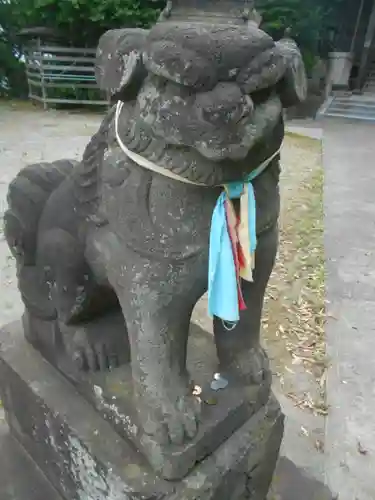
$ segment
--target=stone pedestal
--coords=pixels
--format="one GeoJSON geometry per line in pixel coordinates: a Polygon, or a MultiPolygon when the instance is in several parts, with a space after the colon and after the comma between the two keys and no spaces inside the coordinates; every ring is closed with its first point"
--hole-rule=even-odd
{"type": "MultiPolygon", "coordinates": [[[[225,402],[217,403],[215,424],[207,415],[205,424],[211,435],[220,434],[220,438],[215,440],[211,437],[204,453],[204,431],[193,447],[201,450],[196,462],[182,480],[168,481],[156,474],[132,440],[113,423],[108,412],[98,411],[93,403],[86,398],[32,347],[24,340],[22,323],[16,323],[2,330],[0,337],[0,391],[11,432],[27,451],[52,484],[66,500],[124,500],[128,499],[183,500],[203,499],[208,500],[265,500],[277,459],[283,431],[283,418],[278,403],[268,390],[252,406],[254,411],[239,411],[236,418],[226,416],[218,417],[225,402]]],[[[207,358],[207,352],[203,348],[202,356],[207,358]]]]}

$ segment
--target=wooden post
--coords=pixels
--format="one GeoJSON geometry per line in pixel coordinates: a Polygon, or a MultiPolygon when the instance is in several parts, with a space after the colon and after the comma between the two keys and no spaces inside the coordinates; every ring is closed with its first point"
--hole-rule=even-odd
{"type": "Polygon", "coordinates": [[[351,44],[350,51],[353,55],[354,54],[355,48],[356,40],[360,25],[362,17],[365,0],[361,0],[360,6],[358,12],[357,19],[353,35],[351,44]]]}
{"type": "Polygon", "coordinates": [[[40,61],[41,81],[42,99],[43,105],[43,109],[46,110],[48,109],[47,98],[47,91],[45,85],[44,64],[42,48],[41,49],[42,45],[40,38],[38,38],[38,52],[41,56],[40,61]]]}
{"type": "Polygon", "coordinates": [[[33,96],[32,91],[32,87],[30,83],[30,79],[28,74],[29,56],[29,50],[31,50],[30,46],[26,45],[23,45],[22,49],[25,59],[25,68],[27,81],[28,87],[28,95],[29,99],[32,99],[33,96]]]}
{"type": "Polygon", "coordinates": [[[364,84],[367,73],[369,58],[370,53],[372,44],[374,40],[375,34],[375,0],[374,1],[365,38],[364,46],[363,50],[357,82],[357,88],[362,89],[364,84]]]}

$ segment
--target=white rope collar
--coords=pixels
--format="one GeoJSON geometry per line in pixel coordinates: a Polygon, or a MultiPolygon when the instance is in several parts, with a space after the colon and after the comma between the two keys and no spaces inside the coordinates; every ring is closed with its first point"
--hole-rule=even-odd
{"type": "Polygon", "coordinates": [[[128,157],[138,165],[142,167],[166,177],[182,182],[196,186],[207,187],[205,184],[191,181],[183,177],[178,175],[167,169],[159,166],[135,152],[131,151],[127,147],[123,142],[119,134],[118,127],[119,118],[124,104],[125,103],[119,100],[116,107],[115,122],[115,128],[116,138],[120,147],[127,157],[128,157]]]}
{"type": "MultiPolygon", "coordinates": [[[[127,157],[133,161],[138,165],[151,171],[174,180],[188,184],[203,187],[209,187],[205,184],[192,181],[154,163],[140,155],[128,149],[122,140],[120,136],[118,128],[119,124],[119,119],[124,103],[123,101],[118,101],[116,106],[115,121],[115,132],[117,141],[120,147],[127,157]]],[[[272,161],[281,151],[281,146],[277,151],[268,158],[258,167],[253,171],[257,173],[252,177],[254,178],[261,174],[269,165],[272,161]]]]}

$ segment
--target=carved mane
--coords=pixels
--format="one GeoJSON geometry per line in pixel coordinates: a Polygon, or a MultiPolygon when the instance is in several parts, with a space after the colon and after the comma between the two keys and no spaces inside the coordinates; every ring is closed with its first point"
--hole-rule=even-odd
{"type": "Polygon", "coordinates": [[[115,105],[108,112],[101,124],[99,129],[93,136],[85,149],[82,160],[73,172],[74,192],[77,203],[78,213],[81,217],[94,218],[97,214],[100,201],[100,188],[102,167],[105,153],[108,149],[108,138],[110,127],[114,117],[115,111],[115,105]]]}

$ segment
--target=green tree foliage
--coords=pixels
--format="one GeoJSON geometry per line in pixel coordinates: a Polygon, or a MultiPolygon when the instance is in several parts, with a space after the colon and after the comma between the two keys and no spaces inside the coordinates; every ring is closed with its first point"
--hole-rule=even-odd
{"type": "Polygon", "coordinates": [[[258,9],[262,15],[263,21],[262,27],[273,36],[277,39],[283,36],[286,29],[290,29],[292,37],[296,39],[302,49],[308,71],[312,68],[317,56],[326,56],[329,49],[329,30],[334,27],[338,17],[340,6],[347,0],[258,0],[256,3],[258,9]]]}
{"type": "Polygon", "coordinates": [[[22,13],[18,9],[17,3],[10,2],[10,0],[0,0],[0,97],[7,96],[17,96],[24,97],[27,93],[27,83],[23,65],[19,60],[21,53],[21,48],[16,34],[23,25],[22,13]]]}
{"type": "Polygon", "coordinates": [[[34,25],[57,28],[72,45],[92,47],[96,45],[100,36],[107,30],[111,28],[130,27],[143,27],[147,26],[156,20],[159,10],[164,4],[164,0],[55,0],[17,0],[27,6],[26,15],[29,25],[34,25]]]}
{"type": "MultiPolygon", "coordinates": [[[[145,27],[155,21],[161,8],[165,5],[166,0],[0,0],[0,95],[23,96],[26,90],[23,63],[18,59],[22,51],[17,34],[22,28],[40,26],[56,29],[62,34],[67,43],[77,46],[95,47],[102,33],[111,28],[128,27],[145,27]]],[[[256,4],[263,16],[263,27],[277,38],[282,36],[286,28],[290,27],[293,35],[301,45],[308,67],[321,50],[322,42],[326,37],[326,29],[338,4],[344,0],[257,0],[256,4]]]]}
{"type": "Polygon", "coordinates": [[[24,74],[24,64],[18,59],[22,52],[20,40],[17,35],[22,28],[41,26],[56,29],[63,37],[66,44],[82,47],[95,47],[99,38],[107,29],[125,27],[145,27],[155,21],[161,8],[165,5],[164,0],[0,0],[0,96],[18,96],[23,97],[27,91],[26,80],[24,74]]]}

